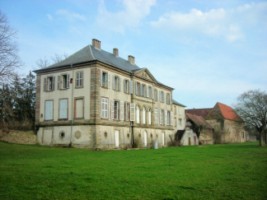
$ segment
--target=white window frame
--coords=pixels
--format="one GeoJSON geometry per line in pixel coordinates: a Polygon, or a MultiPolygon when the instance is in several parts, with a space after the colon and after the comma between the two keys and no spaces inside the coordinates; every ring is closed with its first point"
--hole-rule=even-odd
{"type": "Polygon", "coordinates": [[[109,99],[105,97],[101,97],[101,118],[106,119],[110,118],[109,117],[109,99]]]}
{"type": "Polygon", "coordinates": [[[78,88],[82,88],[83,86],[84,75],[83,71],[78,71],[76,72],[76,76],[75,87],[78,88]]]}

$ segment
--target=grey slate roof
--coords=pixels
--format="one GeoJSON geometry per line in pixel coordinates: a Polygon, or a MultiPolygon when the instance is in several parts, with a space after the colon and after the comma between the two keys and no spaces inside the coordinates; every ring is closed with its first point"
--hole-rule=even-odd
{"type": "MultiPolygon", "coordinates": [[[[58,69],[67,67],[73,65],[80,64],[92,61],[99,61],[105,63],[114,67],[130,73],[134,73],[139,71],[140,70],[146,70],[150,73],[148,69],[144,68],[141,68],[135,64],[131,64],[129,61],[104,50],[95,48],[93,45],[87,45],[85,47],[68,57],[64,60],[60,62],[54,64],[46,68],[39,69],[34,71],[36,73],[42,72],[46,72],[48,70],[58,69]]],[[[161,85],[170,89],[174,89],[164,84],[159,82],[154,78],[152,74],[151,75],[156,82],[161,85]]],[[[184,106],[181,104],[177,104],[182,106],[184,106]]]]}
{"type": "Polygon", "coordinates": [[[122,59],[121,57],[117,57],[113,54],[108,52],[101,49],[97,49],[93,46],[92,45],[88,45],[72,55],[68,57],[64,60],[58,63],[52,65],[46,68],[40,70],[36,70],[36,72],[41,71],[48,69],[57,68],[65,66],[88,62],[91,61],[97,60],[102,62],[113,66],[125,71],[130,72],[135,71],[133,70],[138,70],[142,69],[140,68],[136,65],[131,64],[128,60],[122,59]]]}

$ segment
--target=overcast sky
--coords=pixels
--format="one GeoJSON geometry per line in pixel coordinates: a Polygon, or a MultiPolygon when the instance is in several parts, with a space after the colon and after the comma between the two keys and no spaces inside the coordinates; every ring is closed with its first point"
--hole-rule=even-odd
{"type": "Polygon", "coordinates": [[[61,55],[65,54],[70,55],[91,43],[92,38],[99,39],[102,44],[102,49],[111,52],[114,47],[118,47],[120,57],[127,59],[128,55],[134,55],[138,66],[148,68],[158,81],[174,88],[173,98],[189,108],[213,107],[217,101],[231,106],[235,104],[239,95],[247,90],[256,89],[267,90],[267,1],[233,0],[104,0],[0,0],[0,10],[7,16],[9,23],[17,32],[17,42],[19,50],[19,55],[24,65],[20,72],[26,74],[31,70],[36,69],[36,62],[40,59],[49,59],[56,54],[61,55]]]}

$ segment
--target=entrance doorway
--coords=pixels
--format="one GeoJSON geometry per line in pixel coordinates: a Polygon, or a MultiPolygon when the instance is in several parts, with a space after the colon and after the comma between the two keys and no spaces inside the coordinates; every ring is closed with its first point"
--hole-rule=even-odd
{"type": "Polygon", "coordinates": [[[114,134],[115,142],[115,148],[119,148],[119,131],[117,130],[115,130],[115,136],[114,134]]]}

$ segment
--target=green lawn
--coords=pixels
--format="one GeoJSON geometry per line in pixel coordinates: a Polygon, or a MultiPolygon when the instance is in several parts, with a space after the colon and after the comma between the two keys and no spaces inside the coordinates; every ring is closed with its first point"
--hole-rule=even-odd
{"type": "Polygon", "coordinates": [[[259,148],[256,143],[186,147],[168,148],[153,150],[91,151],[86,149],[58,148],[0,143],[0,199],[92,199],[162,199],[254,199],[267,199],[267,148],[259,148]]]}

